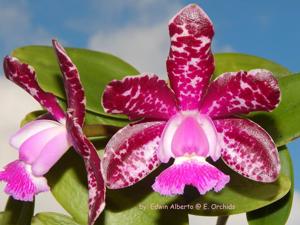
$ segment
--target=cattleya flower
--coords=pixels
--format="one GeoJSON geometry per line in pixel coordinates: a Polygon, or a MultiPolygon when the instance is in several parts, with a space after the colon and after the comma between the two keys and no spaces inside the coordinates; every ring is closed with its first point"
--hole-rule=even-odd
{"type": "Polygon", "coordinates": [[[130,186],[141,180],[162,163],[167,163],[170,159],[174,159],[173,164],[156,177],[153,189],[163,195],[172,195],[183,194],[186,185],[191,185],[197,188],[201,195],[211,190],[219,191],[229,182],[230,177],[211,164],[206,159],[216,161],[221,158],[230,168],[247,178],[262,182],[274,182],[279,175],[280,167],[278,152],[273,140],[265,130],[257,124],[249,120],[238,116],[240,114],[246,114],[253,111],[270,111],[277,107],[280,101],[280,92],[277,81],[270,71],[259,69],[225,73],[210,82],[214,69],[214,60],[211,50],[211,43],[214,33],[213,25],[207,14],[198,6],[193,4],[187,6],[171,19],[169,23],[169,31],[171,42],[171,46],[167,62],[167,69],[171,90],[167,83],[154,74],[143,74],[138,76],[126,77],[122,80],[115,80],[109,83],[104,92],[102,102],[104,108],[108,113],[126,114],[132,120],[144,118],[137,123],[131,124],[118,131],[109,142],[106,148],[102,165],[105,180],[108,187],[114,189],[130,186]]]}
{"type": "Polygon", "coordinates": [[[83,133],[82,128],[84,122],[85,108],[85,97],[83,88],[80,81],[78,70],[66,53],[62,46],[54,39],[53,44],[63,76],[65,91],[66,91],[68,107],[66,113],[59,105],[56,98],[53,94],[44,91],[39,85],[36,79],[35,71],[31,66],[21,63],[18,59],[8,56],[4,60],[4,70],[6,77],[28,92],[49,112],[53,119],[38,119],[27,124],[20,129],[11,139],[10,144],[14,147],[19,150],[19,159],[8,164],[3,171],[0,172],[0,181],[7,182],[5,192],[17,200],[28,201],[32,201],[35,195],[41,192],[48,191],[49,187],[44,176],[71,146],[83,157],[88,175],[89,201],[89,224],[93,224],[101,212],[104,208],[105,188],[100,166],[101,163],[95,148],[83,133]]]}

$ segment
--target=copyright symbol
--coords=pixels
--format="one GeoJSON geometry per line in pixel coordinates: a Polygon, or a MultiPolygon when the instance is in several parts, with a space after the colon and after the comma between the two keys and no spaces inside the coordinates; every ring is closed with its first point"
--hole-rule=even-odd
{"type": "Polygon", "coordinates": [[[201,208],[201,204],[199,203],[198,203],[195,205],[195,209],[198,210],[202,209],[201,208]]]}

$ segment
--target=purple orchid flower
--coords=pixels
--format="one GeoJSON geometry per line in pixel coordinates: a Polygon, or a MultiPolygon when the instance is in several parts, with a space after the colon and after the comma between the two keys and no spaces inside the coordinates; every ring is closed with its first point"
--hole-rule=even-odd
{"type": "Polygon", "coordinates": [[[85,110],[85,97],[83,88],[80,81],[78,70],[69,57],[61,45],[54,39],[53,44],[63,76],[68,105],[67,112],[64,112],[58,103],[56,97],[52,94],[44,91],[39,85],[36,79],[35,71],[31,66],[21,63],[18,59],[8,56],[4,60],[4,70],[6,77],[21,87],[34,97],[50,114],[55,119],[38,119],[27,124],[18,131],[11,139],[10,144],[14,147],[19,150],[19,159],[8,164],[3,171],[0,172],[0,181],[7,182],[5,192],[16,199],[24,201],[32,201],[35,195],[41,192],[48,191],[49,187],[44,176],[71,146],[83,157],[88,175],[89,201],[89,224],[93,224],[104,208],[105,204],[105,187],[100,165],[101,163],[95,148],[83,133],[82,128],[84,122],[85,110]]]}
{"type": "Polygon", "coordinates": [[[197,188],[201,195],[211,190],[219,191],[229,182],[230,177],[222,172],[207,161],[208,157],[215,162],[221,158],[230,168],[247,178],[262,182],[274,182],[279,175],[280,167],[278,152],[273,140],[265,130],[257,124],[247,119],[238,117],[238,114],[246,114],[253,111],[270,111],[277,107],[280,101],[280,91],[277,80],[273,76],[271,72],[263,69],[225,73],[220,76],[214,81],[210,82],[214,69],[214,60],[211,50],[211,43],[214,33],[212,22],[206,14],[199,6],[193,4],[187,6],[171,19],[169,23],[169,30],[171,41],[171,46],[167,62],[167,68],[171,89],[166,82],[155,75],[143,74],[139,76],[127,77],[120,81],[114,80],[107,85],[102,98],[102,105],[107,112],[128,115],[130,119],[145,119],[137,123],[129,125],[117,132],[108,143],[102,163],[104,178],[108,187],[114,189],[123,188],[134,184],[142,179],[159,166],[161,162],[166,163],[173,157],[174,163],[157,176],[153,185],[153,189],[163,195],[172,195],[183,194],[185,185],[191,185],[197,188]]]}

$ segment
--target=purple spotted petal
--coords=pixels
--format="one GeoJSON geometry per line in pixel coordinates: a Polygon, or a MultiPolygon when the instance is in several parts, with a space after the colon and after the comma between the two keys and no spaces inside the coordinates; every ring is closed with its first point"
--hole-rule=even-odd
{"type": "Polygon", "coordinates": [[[37,81],[34,69],[29,65],[21,63],[18,59],[13,57],[7,56],[4,59],[4,71],[7,78],[12,81],[25,90],[39,102],[57,121],[64,122],[65,120],[65,116],[64,112],[58,103],[56,97],[52,94],[44,91],[39,85],[37,81]]]}
{"type": "Polygon", "coordinates": [[[93,225],[98,217],[101,213],[105,207],[105,191],[106,193],[105,185],[102,174],[101,161],[94,146],[86,137],[83,133],[81,126],[72,119],[72,116],[69,112],[67,115],[67,128],[69,132],[73,146],[77,153],[81,155],[84,161],[87,173],[88,180],[89,200],[88,202],[89,206],[89,215],[88,224],[93,225]]]}
{"type": "Polygon", "coordinates": [[[17,160],[12,162],[5,167],[4,171],[0,171],[0,181],[6,182],[7,184],[5,188],[5,192],[9,195],[11,195],[14,199],[24,201],[33,201],[35,195],[41,192],[50,191],[49,187],[47,184],[47,180],[43,177],[36,177],[32,174],[31,170],[31,166],[21,161],[17,160]]]}
{"type": "Polygon", "coordinates": [[[204,158],[188,158],[182,157],[176,159],[173,165],[165,170],[156,178],[155,182],[152,187],[154,190],[162,195],[172,196],[173,195],[183,194],[186,185],[191,185],[195,187],[199,192],[202,195],[213,189],[217,192],[224,188],[225,185],[229,182],[230,178],[215,167],[205,161],[204,158]]]}
{"type": "Polygon", "coordinates": [[[222,117],[239,113],[245,114],[254,111],[270,111],[277,107],[280,101],[280,90],[276,79],[270,71],[259,69],[258,69],[247,72],[243,71],[237,72],[225,73],[212,82],[202,105],[200,111],[204,114],[210,115],[212,117],[222,117]]]}
{"type": "Polygon", "coordinates": [[[117,189],[126,187],[134,184],[142,179],[159,166],[159,161],[156,153],[159,147],[161,134],[165,126],[165,122],[148,122],[133,125],[129,125],[118,131],[110,140],[105,149],[105,153],[102,165],[105,179],[108,187],[112,189],[117,189]]]}
{"type": "Polygon", "coordinates": [[[280,171],[280,164],[278,152],[274,142],[267,132],[257,124],[249,120],[236,118],[229,119],[220,119],[214,121],[216,129],[218,131],[222,149],[222,160],[231,168],[242,175],[255,181],[268,182],[272,182],[276,180],[280,171]]]}
{"type": "Polygon", "coordinates": [[[145,117],[145,118],[160,119],[167,119],[171,116],[175,114],[177,110],[174,95],[167,85],[165,81],[160,79],[155,75],[139,75],[141,76],[127,77],[120,81],[116,80],[111,82],[107,85],[102,98],[102,104],[106,112],[113,113],[120,113],[128,115],[130,119],[135,119],[145,117]]]}
{"type": "Polygon", "coordinates": [[[51,120],[41,119],[43,120],[36,120],[28,123],[18,130],[10,139],[10,143],[14,148],[19,149],[22,144],[30,137],[44,130],[55,127],[60,126],[60,124],[55,121],[51,120]]]}
{"type": "Polygon", "coordinates": [[[85,98],[84,91],[82,86],[77,68],[73,63],[63,47],[59,43],[59,42],[53,39],[53,46],[55,50],[58,60],[61,71],[63,75],[64,81],[65,91],[67,96],[68,106],[68,110],[72,113],[73,119],[75,119],[80,126],[83,126],[85,111],[85,98]]]}
{"type": "Polygon", "coordinates": [[[179,101],[182,110],[189,110],[198,109],[201,98],[207,87],[214,69],[214,61],[211,49],[211,42],[214,34],[213,25],[211,21],[204,11],[198,6],[194,4],[191,4],[182,9],[178,14],[174,16],[169,23],[169,32],[171,40],[171,46],[167,62],[167,69],[172,89],[173,89],[179,101]]]}

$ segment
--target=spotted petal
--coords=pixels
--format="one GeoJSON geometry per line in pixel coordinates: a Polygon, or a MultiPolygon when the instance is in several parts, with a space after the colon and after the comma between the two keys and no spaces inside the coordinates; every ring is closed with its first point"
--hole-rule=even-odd
{"type": "Polygon", "coordinates": [[[175,114],[177,110],[174,95],[167,85],[165,81],[159,78],[155,75],[149,75],[143,74],[143,75],[131,77],[130,76],[126,77],[121,81],[115,80],[111,82],[107,85],[102,98],[102,104],[106,112],[113,113],[119,113],[128,115],[130,119],[135,119],[144,117],[146,118],[163,119],[167,119],[171,116],[175,114]]]}
{"type": "Polygon", "coordinates": [[[112,189],[117,189],[126,187],[134,184],[142,179],[155,169],[160,165],[157,155],[157,152],[161,138],[161,134],[165,126],[165,122],[148,122],[133,125],[129,125],[120,130],[114,135],[105,148],[105,153],[102,165],[105,179],[108,187],[112,189]]]}
{"type": "Polygon", "coordinates": [[[89,220],[88,224],[93,225],[98,217],[101,213],[105,207],[105,194],[106,190],[102,174],[101,161],[94,146],[86,137],[83,133],[81,126],[74,121],[71,114],[69,112],[67,115],[67,128],[69,132],[73,146],[77,153],[83,157],[87,173],[88,181],[89,199],[88,204],[89,202],[89,220]]]}
{"type": "Polygon", "coordinates": [[[26,91],[32,96],[57,120],[61,122],[65,121],[65,116],[64,112],[58,103],[56,98],[53,94],[46,92],[41,88],[37,82],[36,75],[34,69],[29,65],[21,63],[18,59],[14,58],[15,57],[6,56],[4,60],[4,71],[7,78],[15,83],[26,91]]]}
{"type": "Polygon", "coordinates": [[[182,110],[189,110],[198,109],[200,100],[207,87],[214,69],[214,61],[211,49],[211,42],[214,34],[213,25],[211,21],[204,11],[198,6],[194,4],[191,4],[182,9],[178,14],[174,16],[169,23],[169,32],[171,40],[171,46],[167,62],[167,69],[172,89],[173,89],[180,103],[182,110]]]}
{"type": "Polygon", "coordinates": [[[58,60],[61,71],[63,74],[65,89],[67,96],[68,104],[68,108],[72,113],[73,118],[77,120],[77,123],[81,126],[83,125],[85,112],[85,98],[84,91],[82,86],[77,68],[73,63],[63,47],[59,43],[59,42],[53,39],[53,46],[55,50],[58,60]]]}
{"type": "Polygon", "coordinates": [[[267,132],[257,124],[249,120],[237,118],[231,118],[227,119],[221,119],[213,121],[219,134],[222,149],[221,153],[223,161],[231,168],[242,175],[252,180],[264,182],[272,182],[276,180],[280,171],[280,165],[278,152],[274,142],[267,132]]]}
{"type": "Polygon", "coordinates": [[[245,114],[254,111],[270,111],[277,107],[280,101],[280,90],[276,79],[269,70],[257,69],[247,72],[243,71],[237,72],[225,73],[212,82],[200,110],[204,114],[206,114],[212,117],[221,117],[239,113],[245,114]]]}

